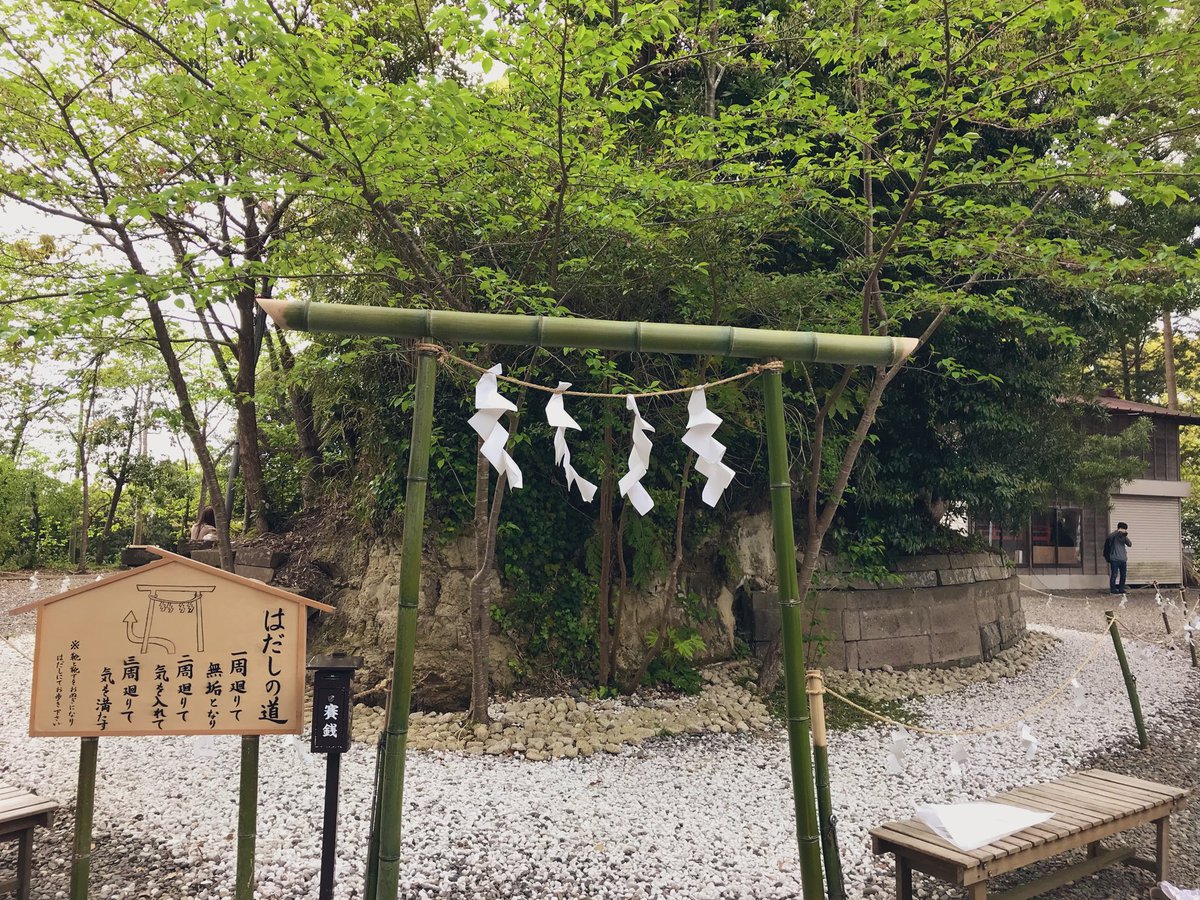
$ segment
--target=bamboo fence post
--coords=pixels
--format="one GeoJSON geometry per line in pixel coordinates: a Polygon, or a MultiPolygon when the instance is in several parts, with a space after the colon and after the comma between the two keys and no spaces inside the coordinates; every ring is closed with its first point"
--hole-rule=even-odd
{"type": "Polygon", "coordinates": [[[1156,593],[1156,598],[1160,604],[1160,612],[1163,622],[1165,631],[1168,636],[1172,635],[1172,630],[1167,611],[1161,604],[1162,596],[1158,583],[1155,579],[1152,583],[1156,593]]]}
{"type": "Polygon", "coordinates": [[[1200,639],[1200,635],[1195,631],[1188,631],[1194,613],[1188,609],[1186,591],[1182,586],[1179,590],[1180,603],[1185,619],[1185,634],[1188,639],[1188,644],[1193,668],[1200,668],[1200,658],[1198,658],[1197,643],[1200,639]]]}
{"type": "Polygon", "coordinates": [[[823,900],[821,853],[819,843],[808,706],[804,688],[803,627],[799,596],[792,508],[790,469],[788,459],[781,377],[779,371],[767,371],[763,376],[771,503],[783,642],[789,745],[803,896],[804,900],[823,900]]]}
{"type": "Polygon", "coordinates": [[[379,831],[382,812],[382,794],[378,787],[381,783],[386,749],[386,730],[379,735],[377,747],[374,785],[375,785],[368,842],[364,897],[371,900],[376,896],[378,881],[378,871],[379,831]]]}
{"type": "Polygon", "coordinates": [[[72,862],[70,877],[70,900],[87,900],[91,855],[91,847],[98,748],[98,737],[83,737],[80,741],[80,756],[78,777],[72,862]]]}
{"type": "Polygon", "coordinates": [[[1121,668],[1137,730],[1141,749],[1148,749],[1150,744],[1143,718],[1136,687],[1136,679],[1131,670],[1125,653],[1114,613],[1110,610],[1105,613],[1110,633],[1112,637],[1119,663],[1121,668]]]}
{"type": "Polygon", "coordinates": [[[254,900],[255,860],[257,833],[257,811],[259,764],[259,735],[242,735],[241,743],[237,853],[235,884],[235,900],[254,900]]]}
{"type": "Polygon", "coordinates": [[[375,894],[366,900],[397,900],[398,892],[404,774],[421,573],[423,535],[438,348],[428,344],[417,345],[415,400],[406,486],[398,612],[391,688],[386,730],[382,783],[376,785],[380,809],[378,849],[375,864],[376,879],[375,894]]]}
{"type": "Polygon", "coordinates": [[[823,673],[819,670],[810,670],[807,675],[806,687],[812,720],[812,735],[819,824],[828,896],[829,900],[844,900],[845,896],[839,848],[836,833],[836,818],[833,813],[831,793],[824,699],[825,690],[823,673]]]}

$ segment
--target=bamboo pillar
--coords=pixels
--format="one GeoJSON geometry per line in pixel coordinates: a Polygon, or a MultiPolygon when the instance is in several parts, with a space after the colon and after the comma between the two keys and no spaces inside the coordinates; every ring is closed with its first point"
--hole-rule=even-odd
{"type": "Polygon", "coordinates": [[[1150,744],[1143,718],[1136,687],[1136,679],[1131,670],[1122,643],[1115,615],[1112,611],[1106,611],[1106,617],[1124,679],[1138,734],[1141,749],[1148,749],[1150,744]]]}
{"type": "Polygon", "coordinates": [[[1200,658],[1198,658],[1197,642],[1200,641],[1200,636],[1196,632],[1187,630],[1191,623],[1194,613],[1188,609],[1186,592],[1184,588],[1179,588],[1180,605],[1185,619],[1185,635],[1189,638],[1188,643],[1191,659],[1192,668],[1200,668],[1200,658]]]}
{"type": "Polygon", "coordinates": [[[241,742],[237,853],[235,883],[235,900],[254,900],[255,857],[257,834],[257,805],[259,773],[259,735],[242,735],[241,742]]]}
{"type": "Polygon", "coordinates": [[[823,900],[821,852],[819,844],[808,707],[804,688],[803,625],[799,594],[791,500],[791,485],[783,404],[781,373],[767,370],[762,377],[765,406],[773,528],[782,629],[789,744],[803,895],[804,900],[823,900]]]}
{"type": "Polygon", "coordinates": [[[70,876],[70,900],[87,900],[90,869],[91,847],[98,748],[98,737],[82,737],[80,743],[80,757],[77,790],[72,864],[70,876]]]}
{"type": "Polygon", "coordinates": [[[844,900],[845,895],[839,850],[836,833],[836,818],[833,813],[830,782],[824,699],[825,690],[823,673],[819,670],[813,670],[807,673],[806,692],[808,696],[812,721],[812,733],[819,826],[827,889],[829,900],[844,900]]]}
{"type": "Polygon", "coordinates": [[[401,569],[394,659],[381,784],[376,785],[380,809],[375,894],[366,900],[396,900],[398,891],[404,773],[421,571],[423,537],[438,347],[418,343],[414,407],[405,499],[401,569]]]}

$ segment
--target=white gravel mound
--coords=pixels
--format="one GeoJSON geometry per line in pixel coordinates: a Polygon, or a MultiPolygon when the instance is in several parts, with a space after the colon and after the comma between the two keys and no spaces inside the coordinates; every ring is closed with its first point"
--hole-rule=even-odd
{"type": "MultiPolygon", "coordinates": [[[[593,757],[532,763],[518,758],[410,751],[406,779],[402,896],[409,898],[689,898],[792,898],[800,889],[786,739],[777,725],[764,733],[679,738],[593,757]]],[[[919,802],[954,802],[1065,774],[1093,752],[1136,740],[1115,655],[1106,647],[1081,677],[1087,700],[1077,709],[1068,691],[1030,724],[1041,745],[1029,760],[1014,733],[968,738],[969,764],[960,778],[949,775],[951,739],[911,734],[903,777],[885,774],[889,728],[831,734],[834,799],[850,897],[889,895],[875,884],[884,863],[870,858],[868,830],[887,819],[909,815],[919,802]]],[[[125,873],[92,867],[93,897],[232,897],[235,844],[239,738],[219,738],[217,759],[195,757],[189,739],[148,737],[101,740],[95,822],[98,840],[151,849],[176,862],[176,877],[167,885],[138,884],[125,873]]],[[[292,741],[262,739],[258,858],[259,898],[316,897],[324,764],[292,741]]],[[[25,634],[0,643],[0,778],[69,803],[74,797],[79,742],[69,739],[30,739],[26,732],[33,635],[25,634]]],[[[910,703],[930,727],[958,729],[1002,720],[1037,702],[1066,677],[1093,646],[1097,635],[1055,629],[1061,648],[1024,675],[910,703]]],[[[358,744],[343,760],[339,874],[335,897],[361,898],[375,750],[358,744]]],[[[1198,681],[1179,657],[1130,643],[1146,716],[1186,700],[1198,681]]]]}

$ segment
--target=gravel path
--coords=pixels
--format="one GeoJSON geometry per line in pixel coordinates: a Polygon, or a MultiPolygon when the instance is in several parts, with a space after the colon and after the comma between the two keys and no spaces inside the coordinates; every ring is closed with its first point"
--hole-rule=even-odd
{"type": "MultiPolygon", "coordinates": [[[[402,896],[412,899],[594,898],[598,900],[755,898],[778,900],[799,895],[786,740],[778,727],[765,733],[662,740],[615,755],[542,762],[438,752],[410,752],[405,801],[402,896]]],[[[1041,745],[1033,760],[1025,758],[1014,733],[970,738],[968,768],[959,778],[949,775],[950,740],[913,735],[903,777],[886,774],[886,728],[832,734],[835,797],[850,897],[892,897],[891,860],[870,857],[867,830],[888,818],[907,817],[918,803],[973,799],[1096,764],[1189,787],[1200,781],[1200,676],[1178,650],[1130,641],[1155,748],[1138,752],[1118,667],[1105,647],[1081,678],[1087,697],[1079,709],[1066,696],[1030,724],[1041,745]]],[[[219,738],[216,759],[196,758],[187,738],[119,738],[101,742],[91,896],[118,898],[215,898],[231,896],[237,793],[238,738],[219,738]]],[[[292,740],[262,739],[258,858],[259,898],[316,897],[323,768],[292,740]]],[[[26,736],[33,623],[5,616],[6,609],[32,598],[25,582],[0,582],[0,780],[70,803],[75,787],[78,742],[26,736]]],[[[953,729],[1005,719],[1043,697],[1095,647],[1096,634],[1052,627],[1060,648],[1022,676],[912,702],[930,726],[953,729]]],[[[374,766],[374,749],[358,744],[343,760],[339,877],[335,897],[359,899],[374,766]]],[[[34,897],[65,898],[71,820],[65,811],[54,829],[38,834],[34,897]]],[[[1146,895],[1150,876],[1118,869],[1045,895],[1051,898],[1129,898],[1146,895]]],[[[1200,828],[1189,812],[1176,822],[1177,883],[1200,885],[1200,828]]],[[[924,878],[917,888],[928,899],[960,896],[924,878]]],[[[1078,612],[1067,620],[1073,629],[1085,627],[1078,612]]],[[[1043,618],[1031,602],[1030,620],[1043,618]]]]}

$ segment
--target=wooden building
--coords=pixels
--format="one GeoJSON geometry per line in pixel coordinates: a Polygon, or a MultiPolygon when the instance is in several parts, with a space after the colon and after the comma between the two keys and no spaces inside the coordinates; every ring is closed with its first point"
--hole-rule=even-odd
{"type": "Polygon", "coordinates": [[[1108,588],[1109,568],[1103,557],[1103,544],[1119,521],[1127,522],[1132,546],[1129,550],[1128,577],[1129,585],[1181,585],[1183,580],[1183,552],[1181,534],[1181,499],[1190,495],[1191,483],[1181,480],[1179,434],[1181,426],[1200,425],[1200,415],[1103,395],[1098,401],[1110,414],[1098,427],[1108,434],[1118,434],[1139,418],[1149,418],[1154,426],[1150,446],[1144,456],[1146,468],[1142,477],[1122,484],[1111,496],[1108,509],[1066,504],[1047,508],[1031,516],[1027,526],[1015,532],[1005,531],[987,521],[974,521],[974,531],[994,546],[1004,549],[1027,584],[1040,589],[1091,589],[1108,588]]]}

